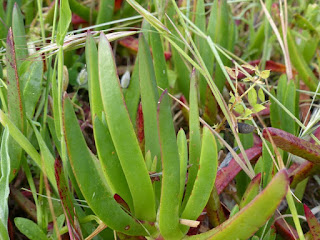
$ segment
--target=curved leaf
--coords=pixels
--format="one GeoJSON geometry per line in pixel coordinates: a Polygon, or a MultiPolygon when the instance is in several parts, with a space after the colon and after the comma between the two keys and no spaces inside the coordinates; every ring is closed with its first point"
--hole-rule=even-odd
{"type": "Polygon", "coordinates": [[[160,149],[158,133],[157,128],[157,102],[159,98],[158,93],[157,85],[155,77],[155,74],[150,51],[144,36],[145,35],[141,34],[139,40],[139,49],[138,53],[139,55],[139,74],[141,94],[141,100],[143,112],[144,131],[145,141],[145,152],[151,151],[152,160],[156,155],[158,159],[160,156],[160,149]]]}
{"type": "Polygon", "coordinates": [[[23,16],[17,3],[16,1],[13,8],[12,17],[12,29],[15,45],[16,58],[17,62],[17,68],[19,72],[20,68],[20,67],[22,63],[28,56],[28,52],[26,35],[23,16]]]}
{"type": "MultiPolygon", "coordinates": [[[[7,40],[7,48],[6,52],[7,60],[7,84],[8,88],[7,91],[8,113],[11,120],[22,133],[25,133],[26,125],[24,110],[24,102],[22,98],[22,93],[20,81],[18,74],[18,68],[15,49],[15,46],[12,29],[10,28],[8,33],[7,40]]],[[[12,180],[18,171],[20,167],[21,158],[22,154],[22,150],[18,144],[10,137],[9,140],[9,154],[11,161],[11,173],[10,180],[12,180]]]]}
{"type": "Polygon", "coordinates": [[[92,119],[93,122],[96,115],[101,118],[103,108],[99,81],[98,62],[98,53],[95,41],[90,32],[87,32],[87,36],[86,43],[85,52],[87,68],[88,78],[88,90],[90,103],[90,107],[92,119]]]}
{"type": "Polygon", "coordinates": [[[101,93],[108,127],[124,173],[126,177],[133,200],[134,210],[135,215],[139,220],[155,221],[156,217],[155,204],[155,198],[151,182],[144,160],[143,156],[141,151],[128,113],[125,104],[118,77],[111,47],[105,35],[101,33],[98,52],[98,57],[100,85],[101,93]]]}
{"type": "Polygon", "coordinates": [[[182,214],[181,217],[187,219],[196,220],[199,216],[203,210],[207,203],[215,181],[217,171],[218,159],[218,155],[217,146],[215,138],[211,132],[208,127],[204,127],[203,130],[202,144],[200,160],[199,168],[190,197],[182,214]]]}
{"type": "Polygon", "coordinates": [[[272,215],[275,211],[282,200],[286,195],[288,190],[289,182],[288,176],[286,170],[281,170],[273,179],[264,191],[263,191],[255,198],[245,207],[239,212],[219,226],[205,233],[200,234],[187,239],[203,239],[222,240],[231,239],[229,240],[238,239],[246,239],[253,235],[272,215]]]}
{"type": "Polygon", "coordinates": [[[40,59],[36,59],[36,61],[32,63],[31,64],[28,70],[25,74],[21,76],[24,85],[23,92],[23,98],[25,102],[25,112],[27,117],[31,119],[33,116],[36,106],[41,95],[42,89],[42,85],[43,63],[41,59],[41,57],[40,59]]]}
{"type": "Polygon", "coordinates": [[[182,235],[179,226],[179,212],[180,200],[179,196],[180,190],[180,161],[172,117],[167,91],[164,91],[159,100],[158,111],[158,127],[160,143],[162,164],[162,183],[159,216],[159,226],[161,234],[165,239],[181,239],[182,235]]]}
{"type": "Polygon", "coordinates": [[[97,117],[96,117],[94,121],[94,127],[95,141],[98,154],[101,166],[104,174],[105,174],[107,181],[111,188],[113,192],[121,196],[122,199],[128,204],[130,209],[133,209],[133,205],[132,198],[128,185],[119,160],[111,138],[110,133],[106,125],[97,117]]]}
{"type": "Polygon", "coordinates": [[[185,196],[184,197],[182,210],[184,209],[191,194],[197,174],[199,168],[199,164],[201,149],[200,125],[199,119],[198,98],[198,87],[196,81],[195,69],[193,71],[191,76],[190,85],[190,97],[189,95],[190,102],[189,125],[190,129],[189,134],[189,163],[190,167],[188,170],[188,179],[185,196]]]}
{"type": "Polygon", "coordinates": [[[318,164],[320,164],[320,146],[299,138],[291,134],[280,129],[272,128],[273,127],[268,127],[263,130],[263,136],[266,140],[271,141],[270,138],[271,137],[276,146],[288,152],[300,157],[304,158],[309,161],[318,164]]]}
{"type": "Polygon", "coordinates": [[[308,207],[308,206],[304,204],[303,206],[304,206],[305,215],[310,229],[310,231],[313,237],[313,240],[320,240],[320,224],[315,216],[308,207]]]}
{"type": "Polygon", "coordinates": [[[104,177],[98,162],[96,158],[92,155],[87,146],[78,123],[71,101],[69,99],[65,99],[63,105],[63,124],[68,154],[71,165],[76,179],[84,197],[87,201],[88,204],[96,215],[108,226],[113,229],[129,235],[145,235],[146,233],[142,225],[126,213],[114,199],[110,189],[104,177]]]}
{"type": "MultiPolygon", "coordinates": [[[[232,159],[228,165],[229,166],[224,167],[218,171],[216,180],[215,185],[217,189],[218,194],[220,194],[223,190],[234,178],[241,170],[241,168],[237,162],[236,162],[233,157],[232,159]]],[[[253,147],[249,149],[248,148],[245,152],[248,157],[249,161],[255,161],[261,156],[262,152],[262,148],[260,147],[253,147]]],[[[241,160],[243,160],[242,153],[240,153],[239,156],[241,160]]]]}
{"type": "Polygon", "coordinates": [[[184,192],[185,188],[186,176],[187,172],[188,158],[188,150],[187,141],[185,133],[183,129],[180,129],[177,136],[177,140],[178,148],[180,159],[180,195],[179,193],[180,202],[181,202],[184,192]]]}
{"type": "Polygon", "coordinates": [[[248,186],[241,200],[239,208],[241,209],[247,205],[247,204],[251,202],[252,199],[258,195],[260,187],[261,181],[261,173],[258,173],[252,180],[248,186]]]}

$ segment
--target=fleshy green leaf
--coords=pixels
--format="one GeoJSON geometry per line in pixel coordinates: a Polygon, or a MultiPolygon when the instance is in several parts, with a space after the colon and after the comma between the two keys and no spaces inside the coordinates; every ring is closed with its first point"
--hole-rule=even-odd
{"type": "Polygon", "coordinates": [[[202,145],[200,158],[199,171],[197,172],[197,176],[194,183],[192,191],[181,217],[187,219],[196,220],[199,216],[207,203],[215,181],[217,171],[218,159],[218,153],[215,138],[207,126],[203,128],[202,145]]]}
{"type": "Polygon", "coordinates": [[[129,205],[130,209],[133,209],[133,205],[132,198],[128,185],[119,160],[111,138],[110,133],[106,125],[97,117],[96,117],[94,121],[94,133],[96,145],[101,166],[104,174],[109,185],[114,193],[116,193],[129,205]]]}
{"type": "Polygon", "coordinates": [[[119,204],[114,199],[110,188],[105,179],[98,161],[90,151],[87,146],[78,123],[71,101],[65,98],[63,106],[63,124],[68,154],[71,166],[82,193],[91,209],[106,225],[115,230],[131,235],[145,235],[146,233],[142,225],[125,212],[119,204]]]}
{"type": "Polygon", "coordinates": [[[261,172],[254,177],[248,186],[245,193],[244,194],[241,200],[239,208],[241,209],[251,202],[251,200],[252,200],[258,195],[260,187],[261,179],[261,172]]]}
{"type": "Polygon", "coordinates": [[[151,151],[151,157],[158,156],[156,157],[160,158],[160,149],[158,133],[157,128],[157,102],[159,98],[158,93],[157,85],[155,75],[151,54],[147,43],[145,39],[143,34],[141,34],[139,40],[139,52],[138,50],[139,58],[139,76],[140,82],[141,100],[143,112],[144,135],[145,137],[145,152],[151,151]]]}
{"type": "Polygon", "coordinates": [[[201,150],[200,124],[199,120],[198,97],[198,87],[196,82],[196,78],[195,71],[193,71],[190,82],[190,97],[189,95],[190,102],[189,127],[190,125],[189,138],[189,164],[191,165],[188,171],[188,180],[187,184],[186,191],[184,198],[182,210],[186,204],[189,198],[192,191],[199,167],[199,163],[201,150]]]}
{"type": "Polygon", "coordinates": [[[249,238],[253,234],[270,218],[275,211],[282,200],[286,195],[288,190],[289,182],[288,175],[286,170],[282,170],[276,175],[264,191],[263,191],[256,197],[247,205],[243,208],[235,215],[217,227],[204,233],[187,238],[190,239],[210,239],[214,240],[231,239],[245,239],[249,238]]]}
{"type": "Polygon", "coordinates": [[[111,47],[105,35],[101,33],[98,52],[99,60],[99,76],[101,93],[108,127],[116,150],[129,186],[130,191],[132,195],[135,215],[138,219],[150,221],[155,221],[156,217],[155,204],[155,198],[151,182],[140,147],[126,108],[118,77],[111,47]]]}
{"type": "Polygon", "coordinates": [[[162,183],[160,204],[159,213],[159,226],[161,234],[165,239],[179,239],[183,236],[179,226],[179,214],[180,200],[179,196],[180,190],[180,162],[177,144],[170,106],[169,102],[169,98],[166,91],[164,91],[159,100],[158,111],[158,127],[161,150],[162,166],[162,183]]]}

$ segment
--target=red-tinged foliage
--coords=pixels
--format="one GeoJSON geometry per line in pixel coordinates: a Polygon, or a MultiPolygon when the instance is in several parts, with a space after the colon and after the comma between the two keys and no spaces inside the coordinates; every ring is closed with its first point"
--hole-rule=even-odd
{"type": "MultiPolygon", "coordinates": [[[[139,39],[132,36],[127,36],[129,37],[124,38],[120,40],[119,39],[119,44],[124,47],[128,49],[131,52],[135,54],[137,53],[139,44],[139,39]]],[[[165,59],[166,61],[170,60],[172,54],[170,53],[172,52],[165,51],[164,53],[165,59]]],[[[152,49],[150,49],[151,53],[152,55],[152,49]]]]}
{"type": "Polygon", "coordinates": [[[316,218],[307,205],[304,204],[304,208],[305,214],[309,227],[311,233],[313,237],[313,240],[320,240],[320,225],[316,218]]]}
{"type": "Polygon", "coordinates": [[[142,105],[140,102],[138,108],[137,112],[136,127],[138,141],[141,148],[142,149],[144,149],[144,125],[143,114],[142,105]]]}
{"type": "Polygon", "coordinates": [[[128,205],[123,199],[120,195],[116,194],[114,194],[114,198],[117,203],[118,203],[127,210],[130,211],[130,209],[128,205]]]}
{"type": "MultiPolygon", "coordinates": [[[[279,233],[283,238],[283,239],[290,240],[294,240],[299,239],[299,237],[296,230],[290,225],[282,218],[280,218],[276,220],[274,224],[276,228],[278,234],[279,233]]],[[[279,214],[276,214],[276,217],[279,217],[279,214]]]]}
{"type": "MultiPolygon", "coordinates": [[[[189,112],[186,108],[179,104],[180,108],[184,118],[185,122],[189,122],[189,112]]],[[[189,105],[185,97],[183,96],[185,95],[181,95],[179,98],[179,100],[187,106],[189,105]]]]}
{"type": "Polygon", "coordinates": [[[55,176],[57,183],[58,191],[61,202],[65,216],[66,216],[67,226],[68,226],[70,239],[76,239],[74,240],[82,239],[82,235],[80,230],[75,222],[76,216],[75,216],[73,203],[71,199],[68,186],[65,180],[64,174],[63,171],[62,163],[60,159],[56,159],[54,164],[55,168],[55,176]]]}
{"type": "Polygon", "coordinates": [[[122,5],[123,0],[115,0],[114,8],[114,12],[115,11],[121,10],[120,9],[122,5]]]}
{"type": "MultiPolygon", "coordinates": [[[[320,139],[320,128],[317,128],[313,133],[314,136],[318,139],[320,139]]],[[[310,143],[316,144],[314,139],[311,138],[310,141],[310,143]]]]}
{"type": "Polygon", "coordinates": [[[320,166],[308,161],[306,161],[300,164],[296,163],[290,166],[288,172],[291,179],[291,187],[294,187],[300,182],[306,178],[315,174],[320,171],[320,166]]]}
{"type": "Polygon", "coordinates": [[[263,130],[263,136],[266,140],[271,141],[270,138],[271,137],[276,146],[288,152],[303,158],[314,163],[319,164],[320,162],[320,146],[318,145],[313,144],[305,140],[299,138],[295,136],[280,129],[278,129],[269,127],[263,130]]]}
{"type": "Polygon", "coordinates": [[[81,24],[88,23],[88,22],[76,14],[74,13],[72,13],[72,21],[71,19],[72,24],[77,25],[81,24]]]}
{"type": "Polygon", "coordinates": [[[262,141],[260,137],[256,134],[254,132],[253,137],[253,141],[254,141],[253,145],[256,146],[262,146],[262,141]]]}
{"type": "MultiPolygon", "coordinates": [[[[241,168],[235,160],[233,157],[232,159],[229,164],[229,165],[219,170],[217,174],[215,185],[217,189],[218,194],[220,194],[224,189],[235,177],[241,170],[241,168]]],[[[262,148],[257,146],[255,146],[245,151],[248,158],[250,162],[256,162],[261,155],[262,153],[262,148]]],[[[244,162],[242,155],[242,152],[238,155],[243,162],[244,162]]]]}
{"type": "Polygon", "coordinates": [[[14,232],[14,228],[12,223],[10,219],[8,219],[8,226],[7,224],[8,228],[8,234],[11,240],[12,240],[16,239],[14,237],[15,233],[14,232]]]}

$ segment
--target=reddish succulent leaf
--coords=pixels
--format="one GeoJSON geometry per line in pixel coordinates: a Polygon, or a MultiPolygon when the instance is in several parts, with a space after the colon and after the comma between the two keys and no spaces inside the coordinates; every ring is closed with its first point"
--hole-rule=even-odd
{"type": "Polygon", "coordinates": [[[121,8],[123,0],[115,0],[114,7],[114,11],[117,11],[121,8]]]}
{"type": "Polygon", "coordinates": [[[292,180],[291,181],[291,187],[293,187],[293,188],[300,182],[306,178],[315,174],[320,171],[320,166],[308,161],[306,161],[300,164],[296,163],[290,166],[289,170],[288,171],[289,175],[292,180]]]}
{"type": "Polygon", "coordinates": [[[260,137],[256,134],[253,134],[254,142],[254,144],[252,145],[256,146],[260,146],[261,148],[262,144],[262,141],[260,137]]]}
{"type": "Polygon", "coordinates": [[[310,230],[311,233],[313,237],[313,240],[320,240],[320,224],[317,220],[317,219],[308,207],[308,206],[304,204],[304,208],[305,214],[310,230]]]}
{"type": "MultiPolygon", "coordinates": [[[[229,165],[219,170],[217,174],[215,185],[217,189],[218,194],[220,194],[224,189],[234,178],[241,170],[241,168],[236,161],[235,161],[233,157],[232,159],[229,164],[229,165]]],[[[258,160],[262,153],[262,148],[260,147],[253,147],[249,149],[248,148],[245,152],[248,157],[249,161],[254,162],[258,160]]],[[[241,153],[240,152],[239,156],[243,162],[244,162],[243,158],[241,153]]]]}
{"type": "Polygon", "coordinates": [[[269,135],[268,132],[270,133],[270,137],[271,137],[276,146],[288,152],[303,158],[314,163],[319,164],[320,162],[320,146],[311,143],[307,141],[301,139],[297,137],[282,130],[270,127],[263,130],[263,136],[266,140],[270,141],[269,135]]]}
{"type": "MultiPolygon", "coordinates": [[[[299,239],[299,237],[295,229],[290,225],[282,218],[278,218],[280,219],[276,220],[274,224],[276,228],[278,233],[284,238],[282,239],[290,240],[294,240],[299,239]]],[[[276,214],[276,217],[279,217],[279,214],[276,214]]]]}
{"type": "MultiPolygon", "coordinates": [[[[189,112],[186,108],[179,104],[181,111],[185,120],[185,122],[189,122],[189,112]]],[[[181,102],[188,106],[189,105],[186,98],[185,99],[184,95],[181,95],[179,99],[181,102]]]]}
{"type": "Polygon", "coordinates": [[[208,123],[212,125],[216,123],[216,118],[218,109],[216,100],[209,86],[207,85],[205,97],[205,106],[203,115],[203,119],[208,123]]]}
{"type": "Polygon", "coordinates": [[[72,24],[79,25],[79,24],[88,23],[88,22],[76,14],[74,12],[72,15],[72,21],[71,19],[72,24]]]}
{"type": "MultiPolygon", "coordinates": [[[[139,39],[131,36],[127,36],[129,37],[124,38],[120,40],[119,39],[119,44],[124,47],[128,49],[132,52],[135,53],[137,53],[139,44],[139,39]]],[[[169,60],[171,57],[171,53],[167,51],[164,52],[165,60],[169,60]]],[[[152,54],[152,50],[150,48],[150,50],[152,54]]]]}
{"type": "MultiPolygon", "coordinates": [[[[320,139],[320,128],[319,127],[314,131],[313,135],[318,139],[320,139]]],[[[310,143],[315,143],[315,140],[311,138],[310,141],[310,143]]]]}
{"type": "Polygon", "coordinates": [[[63,172],[62,163],[59,159],[55,159],[55,176],[57,183],[58,190],[61,201],[61,202],[66,219],[69,232],[70,239],[82,239],[81,232],[80,234],[80,229],[78,229],[77,225],[74,220],[75,220],[74,207],[71,198],[68,186],[65,180],[65,177],[63,172]]]}
{"type": "MultiPolygon", "coordinates": [[[[291,179],[291,187],[293,187],[293,188],[300,182],[306,178],[315,174],[320,171],[320,166],[308,161],[306,161],[302,163],[301,164],[297,163],[292,164],[288,170],[289,175],[291,179]]],[[[320,128],[317,128],[313,133],[316,138],[320,139],[320,128]]],[[[314,144],[315,142],[315,140],[311,138],[309,142],[314,144]]]]}
{"type": "Polygon", "coordinates": [[[136,126],[137,136],[140,147],[143,152],[144,150],[144,143],[145,139],[144,134],[144,123],[143,116],[142,105],[140,102],[138,108],[137,113],[136,126]]]}
{"type": "Polygon", "coordinates": [[[289,181],[287,173],[285,169],[279,171],[263,191],[257,196],[245,207],[226,221],[217,227],[206,232],[189,238],[190,240],[199,239],[210,239],[214,240],[231,239],[247,239],[255,233],[262,226],[269,220],[276,210],[278,206],[287,193],[289,181]]]}
{"type": "Polygon", "coordinates": [[[116,194],[114,194],[114,198],[116,201],[118,203],[128,211],[130,211],[130,209],[128,205],[120,195],[116,194]]]}

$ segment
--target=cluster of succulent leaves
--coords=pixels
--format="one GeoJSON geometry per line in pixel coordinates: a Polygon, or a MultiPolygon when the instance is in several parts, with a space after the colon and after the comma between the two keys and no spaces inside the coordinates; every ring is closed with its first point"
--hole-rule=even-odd
{"type": "MultiPolygon", "coordinates": [[[[288,67],[268,60],[272,46],[277,39],[272,37],[272,21],[266,17],[259,27],[255,29],[255,17],[237,24],[227,0],[216,0],[208,7],[203,0],[195,1],[192,9],[189,1],[184,1],[186,8],[179,9],[175,1],[149,3],[145,1],[128,0],[116,13],[117,1],[100,0],[98,11],[74,0],[63,0],[50,6],[44,17],[42,13],[42,1],[12,1],[6,1],[6,12],[1,8],[0,36],[5,52],[3,59],[6,67],[0,69],[1,86],[0,91],[1,108],[0,113],[1,130],[0,165],[0,239],[9,239],[11,221],[8,205],[9,191],[14,201],[28,214],[29,218],[15,216],[14,225],[29,239],[61,239],[61,235],[68,234],[71,239],[130,239],[265,239],[317,239],[320,234],[320,224],[307,206],[301,203],[309,177],[319,173],[320,155],[319,130],[314,131],[319,117],[312,117],[306,127],[299,120],[299,100],[302,84],[312,92],[317,92],[317,77],[310,67],[318,49],[320,37],[320,7],[307,1],[293,9],[298,13],[291,19],[302,33],[286,28],[286,50],[293,67],[291,80],[286,74],[288,67]],[[111,42],[129,36],[139,36],[136,58],[129,83],[120,82],[111,42]],[[144,20],[139,30],[104,32],[112,19],[134,16],[137,11],[144,20]],[[35,36],[26,36],[25,25],[30,25],[39,14],[42,44],[46,44],[46,28],[50,30],[51,44],[36,51],[31,40],[35,36]],[[95,30],[68,36],[73,13],[77,14],[95,30]],[[241,45],[241,23],[249,27],[250,39],[243,61],[233,54],[235,47],[241,45]],[[174,101],[179,103],[187,126],[179,130],[171,112],[174,101]],[[220,199],[222,192],[235,178],[237,193],[230,194],[236,203],[229,202],[227,207],[220,199]],[[25,196],[15,185],[21,181],[17,175],[22,170],[33,200],[25,196]],[[285,221],[277,208],[285,196],[292,219],[285,221]],[[267,115],[271,128],[261,123],[264,128],[261,132],[255,121],[267,115]],[[305,215],[310,231],[303,233],[298,215],[305,215]],[[224,139],[222,132],[226,121],[229,128],[224,130],[225,135],[233,134],[234,146],[224,139]],[[219,168],[218,153],[220,149],[230,151],[219,168]],[[85,113],[84,92],[89,96],[90,114],[85,113]],[[169,61],[164,57],[169,43],[172,56],[169,61]],[[291,157],[306,159],[300,163],[291,163],[291,157]],[[277,81],[273,88],[269,88],[271,78],[277,81]],[[84,129],[90,125],[93,131],[91,135],[84,129]],[[296,202],[289,188],[295,188],[296,202]],[[254,128],[260,136],[254,141],[254,128]],[[310,141],[300,138],[308,135],[312,136],[310,141]],[[145,9],[157,10],[156,16],[145,9]],[[229,92],[227,101],[223,98],[224,92],[229,92]],[[39,9],[38,13],[33,10],[33,3],[39,9]],[[270,70],[283,75],[270,75],[270,70]],[[241,150],[239,154],[235,152],[234,145],[241,150]],[[300,38],[300,45],[295,42],[296,36],[300,38]],[[249,64],[243,62],[259,58],[249,64]],[[84,51],[75,52],[84,46],[84,51]]],[[[268,0],[263,6],[267,12],[280,10],[268,0]]],[[[257,6],[253,3],[247,7],[252,11],[257,6]]]]}

